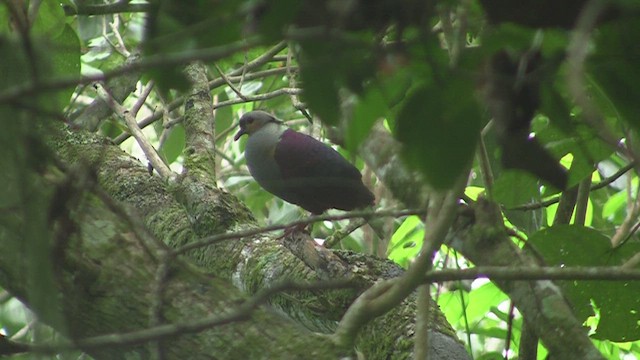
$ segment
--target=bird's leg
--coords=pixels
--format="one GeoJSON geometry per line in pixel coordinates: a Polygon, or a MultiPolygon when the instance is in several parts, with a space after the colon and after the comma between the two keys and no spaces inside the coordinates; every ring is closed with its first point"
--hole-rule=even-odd
{"type": "Polygon", "coordinates": [[[313,224],[307,224],[301,223],[303,224],[297,224],[286,228],[285,227],[283,235],[279,238],[281,238],[287,237],[297,232],[305,232],[310,235],[313,227],[313,224]]]}
{"type": "Polygon", "coordinates": [[[336,246],[339,242],[350,234],[358,228],[367,223],[363,217],[358,219],[352,219],[347,226],[341,229],[336,231],[324,240],[323,246],[327,248],[332,248],[336,246]]]}

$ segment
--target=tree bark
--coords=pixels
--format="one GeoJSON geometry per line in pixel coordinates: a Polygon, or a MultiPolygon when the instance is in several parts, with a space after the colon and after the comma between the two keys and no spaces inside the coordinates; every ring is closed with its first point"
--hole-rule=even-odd
{"type": "MultiPolygon", "coordinates": [[[[227,241],[193,250],[167,263],[164,259],[169,250],[208,236],[256,226],[250,211],[233,196],[201,180],[183,176],[175,183],[168,183],[150,174],[143,165],[103,139],[91,134],[64,128],[49,131],[49,141],[61,163],[66,164],[65,176],[53,169],[58,187],[52,194],[65,193],[48,222],[50,254],[54,254],[51,272],[56,293],[33,292],[29,281],[31,249],[19,246],[27,235],[20,230],[29,225],[29,219],[18,217],[14,226],[2,220],[3,233],[0,243],[12,256],[0,256],[0,284],[30,306],[43,320],[81,344],[81,339],[106,333],[126,333],[155,325],[188,324],[208,316],[217,316],[223,321],[225,315],[246,304],[246,298],[285,280],[312,282],[339,276],[350,279],[356,287],[344,290],[300,291],[276,294],[269,299],[269,306],[262,306],[249,316],[202,331],[187,330],[154,343],[127,344],[127,349],[84,346],[85,350],[97,359],[123,358],[131,351],[147,359],[158,350],[168,358],[316,358],[339,358],[351,350],[337,348],[324,337],[311,332],[331,333],[344,311],[358,295],[377,280],[398,276],[402,270],[388,261],[346,252],[329,252],[322,266],[311,267],[303,255],[293,253],[273,234],[227,241]],[[58,316],[45,316],[50,310],[36,299],[43,297],[59,298],[58,316]],[[65,192],[60,184],[70,184],[65,192]],[[284,317],[269,309],[277,309],[284,317]]],[[[357,350],[371,358],[410,358],[415,324],[416,298],[411,296],[399,307],[372,322],[359,336],[357,350]]],[[[432,359],[467,359],[468,355],[441,313],[433,313],[429,345],[432,359]]],[[[51,183],[47,176],[31,173],[42,182],[51,183]]],[[[40,211],[46,213],[50,203],[42,200],[40,211]]],[[[313,242],[304,236],[291,242],[313,242]]]]}

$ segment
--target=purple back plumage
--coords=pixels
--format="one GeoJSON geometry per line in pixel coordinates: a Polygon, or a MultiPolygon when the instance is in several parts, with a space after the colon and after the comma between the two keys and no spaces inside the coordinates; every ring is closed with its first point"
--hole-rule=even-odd
{"type": "Polygon", "coordinates": [[[243,135],[248,134],[249,138],[245,151],[245,157],[250,171],[255,180],[266,190],[286,201],[298,205],[315,214],[319,214],[329,209],[351,210],[373,205],[374,197],[362,182],[360,172],[336,151],[330,147],[311,137],[287,128],[273,116],[263,111],[254,111],[244,114],[240,120],[240,129],[233,139],[237,140],[243,135]]]}
{"type": "Polygon", "coordinates": [[[274,156],[282,174],[281,194],[275,194],[287,201],[298,205],[315,214],[319,214],[330,208],[334,208],[342,210],[351,210],[368,206],[373,204],[374,196],[362,183],[360,172],[335,150],[310,136],[288,129],[283,132],[276,148],[274,156]]]}

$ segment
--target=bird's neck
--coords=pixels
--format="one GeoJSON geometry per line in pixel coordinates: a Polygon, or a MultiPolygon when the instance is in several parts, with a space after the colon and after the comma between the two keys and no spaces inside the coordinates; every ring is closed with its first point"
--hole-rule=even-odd
{"type": "Polygon", "coordinates": [[[282,134],[287,128],[287,127],[282,124],[275,122],[269,122],[249,137],[249,141],[251,141],[255,144],[259,146],[272,146],[278,142],[282,134]]]}

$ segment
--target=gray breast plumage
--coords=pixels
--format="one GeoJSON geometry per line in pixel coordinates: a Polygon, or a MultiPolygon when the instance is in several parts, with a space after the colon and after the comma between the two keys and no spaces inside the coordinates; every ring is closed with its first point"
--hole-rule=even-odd
{"type": "Polygon", "coordinates": [[[245,151],[245,157],[250,173],[259,184],[268,191],[275,193],[279,192],[277,186],[282,180],[282,175],[274,157],[275,149],[282,134],[287,128],[276,123],[268,123],[249,137],[245,151]]]}

